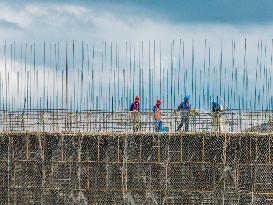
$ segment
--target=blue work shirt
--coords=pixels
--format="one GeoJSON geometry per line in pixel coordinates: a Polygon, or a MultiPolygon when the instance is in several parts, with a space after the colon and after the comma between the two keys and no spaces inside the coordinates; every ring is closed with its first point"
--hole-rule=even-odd
{"type": "Polygon", "coordinates": [[[190,110],[191,108],[191,103],[190,105],[189,103],[187,107],[186,102],[182,102],[178,107],[179,110],[190,110]]]}

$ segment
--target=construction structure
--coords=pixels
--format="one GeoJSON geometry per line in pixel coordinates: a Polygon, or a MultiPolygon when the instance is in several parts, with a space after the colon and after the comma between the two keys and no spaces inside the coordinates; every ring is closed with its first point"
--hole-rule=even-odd
{"type": "Polygon", "coordinates": [[[152,113],[142,113],[142,123],[140,132],[132,133],[131,112],[115,113],[95,112],[75,113],[63,111],[33,111],[31,112],[1,112],[0,168],[1,172],[0,204],[270,204],[273,200],[273,150],[272,112],[227,113],[225,132],[211,132],[208,128],[212,118],[206,112],[191,118],[190,132],[174,132],[176,121],[180,119],[178,114],[167,112],[163,115],[164,122],[171,128],[169,133],[153,133],[152,113]],[[269,129],[265,130],[265,123],[269,129]],[[264,130],[257,130],[260,126],[264,130]]]}
{"type": "Polygon", "coordinates": [[[272,114],[273,107],[272,84],[273,52],[271,41],[250,41],[223,43],[206,40],[197,44],[182,38],[168,42],[148,41],[101,42],[103,43],[70,41],[62,42],[27,42],[23,44],[5,41],[0,52],[1,63],[0,70],[0,204],[138,204],[273,204],[273,164],[272,139],[273,135],[272,114]],[[189,132],[175,132],[181,120],[181,113],[175,110],[185,95],[189,95],[192,108],[197,111],[189,114],[189,132]],[[158,99],[162,100],[161,117],[166,133],[156,133],[154,129],[154,118],[151,108],[158,99]],[[212,102],[217,100],[222,104],[225,111],[215,117],[210,111],[212,102]],[[140,96],[140,113],[127,112],[136,94],[140,96]]]}

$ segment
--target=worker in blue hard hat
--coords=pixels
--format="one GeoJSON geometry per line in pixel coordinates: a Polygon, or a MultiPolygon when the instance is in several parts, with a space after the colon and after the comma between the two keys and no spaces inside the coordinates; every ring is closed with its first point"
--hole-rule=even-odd
{"type": "Polygon", "coordinates": [[[223,128],[223,124],[222,113],[224,110],[223,106],[219,103],[214,101],[213,103],[212,101],[212,131],[218,131],[222,132],[224,130],[223,128]]]}
{"type": "Polygon", "coordinates": [[[185,123],[185,131],[189,131],[189,112],[191,109],[191,104],[189,103],[190,97],[191,96],[186,96],[185,95],[184,100],[178,107],[178,110],[182,111],[181,117],[181,121],[176,131],[179,131],[185,123]]]}

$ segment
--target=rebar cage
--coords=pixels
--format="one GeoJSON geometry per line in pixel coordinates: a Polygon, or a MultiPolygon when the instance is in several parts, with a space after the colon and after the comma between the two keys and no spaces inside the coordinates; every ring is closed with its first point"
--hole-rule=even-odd
{"type": "Polygon", "coordinates": [[[1,191],[0,192],[1,204],[267,204],[272,203],[273,197],[273,133],[221,133],[217,132],[175,133],[112,133],[32,132],[1,133],[0,148],[1,191]]]}
{"type": "MultiPolygon", "coordinates": [[[[103,112],[99,111],[81,112],[68,112],[64,110],[55,110],[47,111],[39,110],[37,111],[0,111],[0,130],[4,132],[19,132],[23,131],[34,132],[84,132],[131,132],[133,131],[135,115],[138,114],[138,123],[140,123],[140,129],[137,131],[148,132],[154,132],[154,117],[153,112],[145,112],[137,113],[125,111],[123,112],[103,112]]],[[[234,111],[235,112],[228,111],[221,113],[220,117],[224,132],[273,132],[273,111],[254,111],[250,112],[234,111]]],[[[189,132],[204,132],[213,131],[213,113],[209,112],[199,112],[189,114],[189,132]]],[[[170,110],[162,112],[161,116],[164,126],[168,127],[170,132],[175,132],[181,120],[181,113],[170,110]]]]}

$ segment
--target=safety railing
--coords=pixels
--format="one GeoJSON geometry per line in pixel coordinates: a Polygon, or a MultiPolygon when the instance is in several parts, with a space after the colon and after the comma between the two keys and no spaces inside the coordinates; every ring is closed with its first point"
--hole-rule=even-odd
{"type": "MultiPolygon", "coordinates": [[[[26,131],[49,132],[131,132],[135,131],[140,132],[155,132],[155,126],[153,112],[145,112],[137,113],[125,111],[126,112],[104,112],[100,111],[80,112],[69,112],[62,110],[50,111],[31,111],[27,112],[17,111],[10,112],[0,111],[0,131],[19,132],[26,131]]],[[[187,115],[188,119],[183,118],[184,113],[180,112],[167,110],[162,112],[161,119],[163,123],[163,127],[167,127],[169,132],[175,132],[183,119],[184,123],[180,131],[199,132],[221,131],[226,132],[272,132],[273,123],[272,119],[273,117],[272,111],[264,111],[242,112],[238,111],[230,112],[223,112],[218,115],[208,112],[191,112],[187,115]],[[185,130],[185,126],[188,122],[188,129],[185,130]]]]}

